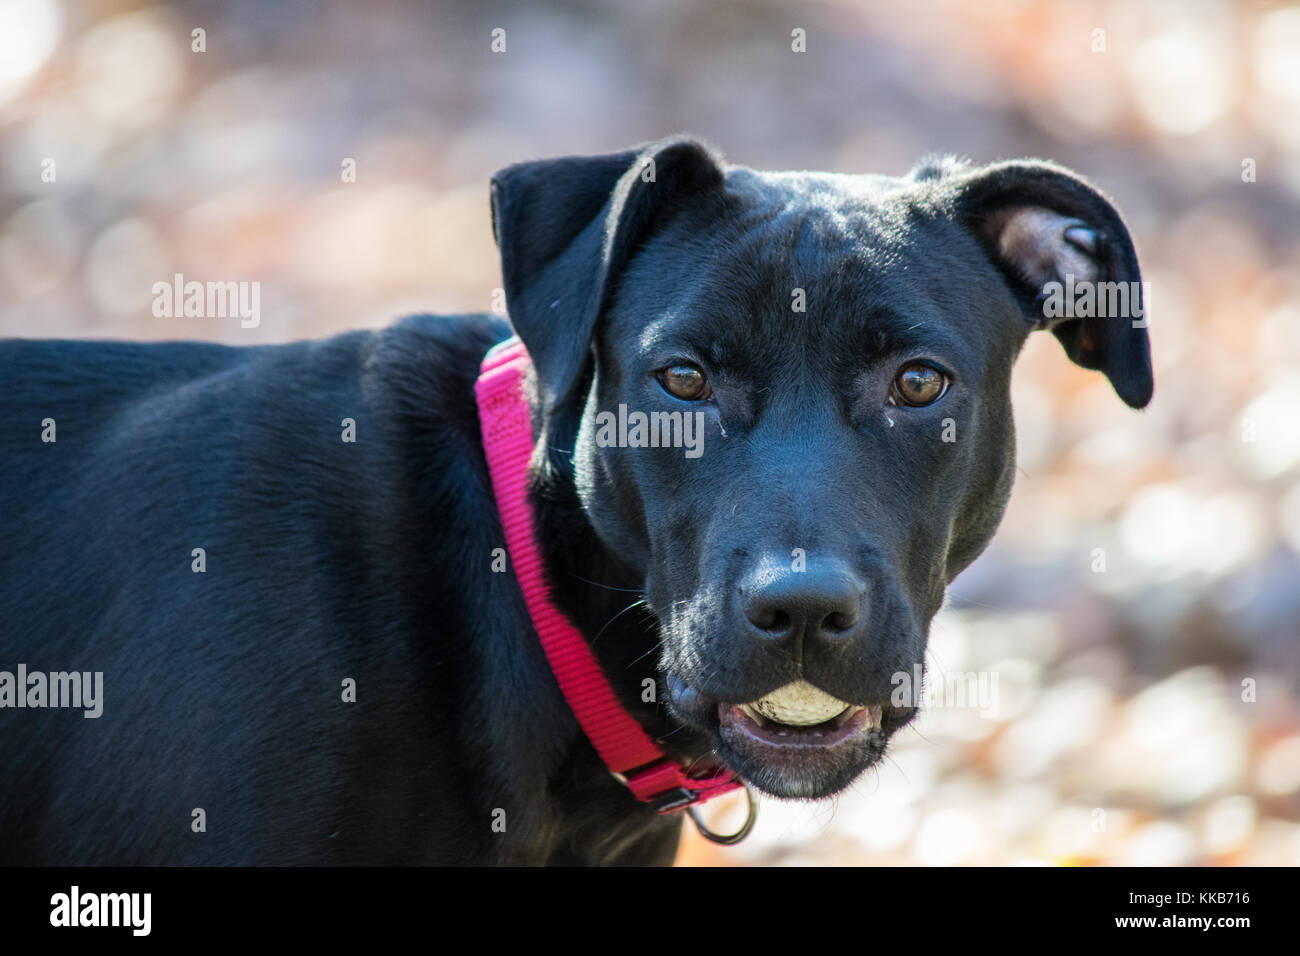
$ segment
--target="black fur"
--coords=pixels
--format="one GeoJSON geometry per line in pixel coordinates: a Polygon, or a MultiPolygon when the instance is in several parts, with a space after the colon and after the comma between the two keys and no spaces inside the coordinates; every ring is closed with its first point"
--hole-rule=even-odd
{"type": "MultiPolygon", "coordinates": [[[[0,346],[0,505],[0,669],[104,671],[104,716],[89,721],[73,710],[0,710],[0,864],[669,863],[682,819],[653,814],[607,773],[557,690],[511,575],[491,572],[492,551],[503,544],[480,443],[473,387],[481,356],[511,328],[491,315],[409,318],[387,329],[277,347],[10,341],[0,346]],[[341,419],[356,419],[357,442],[341,442],[341,419]],[[39,440],[44,418],[56,419],[57,443],[39,440]],[[343,679],[357,681],[357,703],[341,701],[343,679]],[[206,573],[190,570],[195,547],[206,549],[206,573]],[[193,809],[206,811],[206,833],[191,831],[193,809]]],[[[908,179],[760,173],[726,165],[697,142],[674,140],[623,153],[518,165],[494,177],[491,204],[513,323],[535,358],[535,513],[555,599],[588,637],[624,703],[686,763],[719,757],[770,793],[821,797],[853,780],[913,713],[896,707],[857,752],[822,766],[770,766],[718,731],[717,703],[752,700],[801,675],[853,704],[885,701],[891,674],[917,664],[947,583],[987,545],[1010,492],[1015,458],[1008,394],[1010,368],[1030,328],[1024,297],[978,228],[991,205],[1030,201],[1081,217],[1105,232],[1109,269],[1137,277],[1132,245],[1113,207],[1074,175],[1039,166],[978,168],[937,160],[908,179]],[[787,555],[794,546],[863,582],[864,619],[839,645],[763,643],[739,624],[733,592],[762,556],[787,555]],[[619,404],[682,409],[648,374],[669,353],[707,365],[716,389],[701,459],[668,449],[597,448],[592,416],[619,404]],[[950,394],[933,408],[899,410],[887,427],[878,400],[900,359],[937,350],[961,366],[950,394]],[[943,417],[954,417],[962,441],[935,442],[943,417]],[[791,288],[807,289],[808,313],[791,315],[791,288]],[[644,679],[656,681],[659,703],[642,703],[644,679]]],[[[1151,393],[1145,334],[1090,337],[1090,353],[1056,329],[1074,358],[1105,371],[1134,405],[1151,393]]]]}

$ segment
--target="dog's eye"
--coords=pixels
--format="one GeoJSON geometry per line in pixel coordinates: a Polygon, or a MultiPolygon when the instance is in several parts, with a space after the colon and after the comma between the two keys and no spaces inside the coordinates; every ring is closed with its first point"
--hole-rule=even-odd
{"type": "Polygon", "coordinates": [[[897,403],[910,406],[925,406],[934,403],[946,392],[949,383],[946,375],[938,369],[922,362],[912,362],[900,369],[892,383],[891,398],[897,403]]]}
{"type": "Polygon", "coordinates": [[[703,372],[693,365],[679,364],[663,369],[659,374],[658,379],[667,392],[677,398],[690,401],[700,401],[708,399],[711,395],[711,389],[703,372]]]}

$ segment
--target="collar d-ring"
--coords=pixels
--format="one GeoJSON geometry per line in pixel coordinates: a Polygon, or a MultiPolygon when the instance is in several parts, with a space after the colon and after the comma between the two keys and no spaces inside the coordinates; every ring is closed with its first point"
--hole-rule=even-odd
{"type": "Polygon", "coordinates": [[[738,844],[747,837],[752,830],[757,818],[758,810],[758,800],[756,795],[749,785],[745,783],[744,787],[748,802],[747,818],[739,830],[731,834],[720,834],[713,831],[703,822],[695,806],[688,807],[687,811],[698,832],[706,839],[717,844],[728,846],[738,844]]]}

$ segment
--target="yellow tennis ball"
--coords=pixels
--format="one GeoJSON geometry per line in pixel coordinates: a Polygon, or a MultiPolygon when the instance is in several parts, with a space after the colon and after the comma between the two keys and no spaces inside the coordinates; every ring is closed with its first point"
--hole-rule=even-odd
{"type": "Polygon", "coordinates": [[[764,717],[777,722],[793,726],[807,726],[824,722],[840,714],[849,705],[822,691],[804,679],[786,685],[756,701],[751,706],[764,717]]]}

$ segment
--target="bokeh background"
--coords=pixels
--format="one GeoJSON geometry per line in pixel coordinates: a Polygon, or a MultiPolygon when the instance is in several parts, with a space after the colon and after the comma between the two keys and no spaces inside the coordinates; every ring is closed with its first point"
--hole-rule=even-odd
{"type": "Polygon", "coordinates": [[[685,129],[747,166],[903,173],[927,152],[956,152],[981,162],[1026,155],[1054,158],[1090,176],[1116,198],[1135,235],[1149,285],[1157,397],[1143,414],[1125,409],[1101,378],[1069,365],[1051,336],[1033,337],[1014,387],[1022,466],[1010,510],[995,544],[956,584],[931,638],[933,673],[998,675],[998,713],[941,706],[899,737],[888,761],[831,804],[765,803],[753,838],[727,851],[687,834],[682,863],[1121,864],[1300,864],[1300,37],[1300,8],[1269,3],[988,0],[901,3],[647,0],[548,3],[242,2],[175,4],[7,0],[0,4],[0,335],[280,341],[384,324],[406,311],[487,310],[500,279],[489,224],[486,180],[496,168],[528,157],[613,150],[685,129]],[[151,286],[180,272],[188,279],[260,281],[262,321],[154,318],[151,286]],[[792,30],[806,30],[806,53],[792,52],[792,30]],[[505,52],[491,52],[493,29],[505,29],[505,52]]]}

